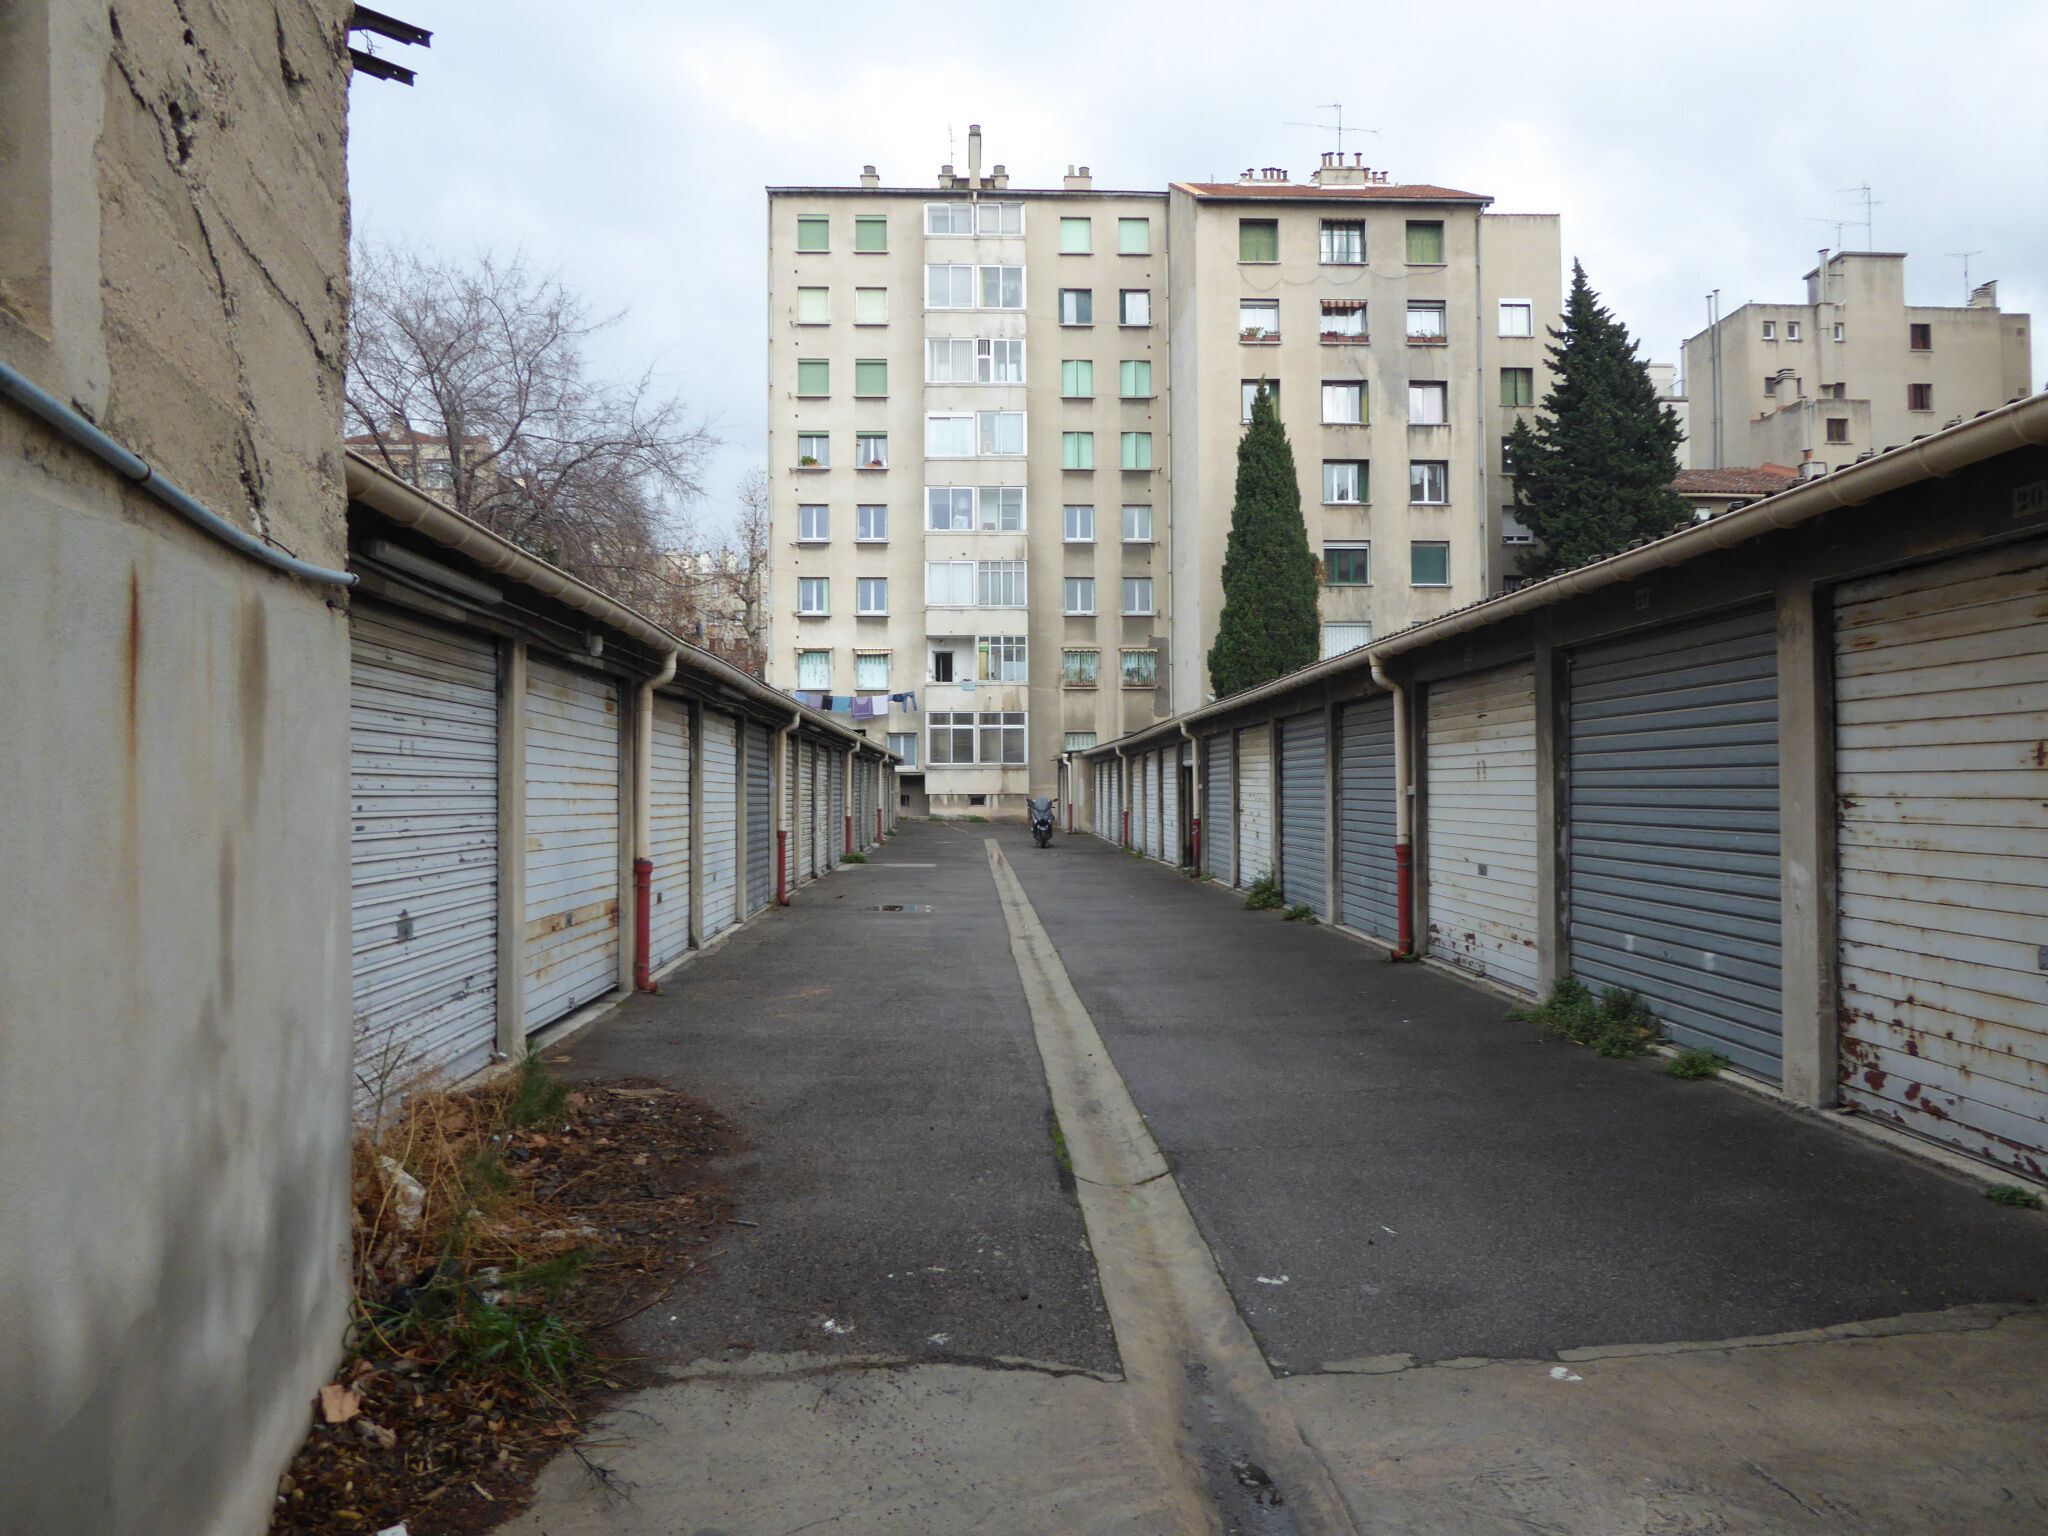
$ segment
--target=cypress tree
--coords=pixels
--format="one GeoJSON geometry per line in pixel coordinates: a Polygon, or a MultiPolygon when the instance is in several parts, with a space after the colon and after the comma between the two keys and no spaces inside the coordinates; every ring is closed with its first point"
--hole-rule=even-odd
{"type": "Polygon", "coordinates": [[[1239,692],[1316,660],[1319,649],[1318,579],[1303,519],[1295,461],[1271,391],[1262,385],[1255,398],[1250,422],[1239,445],[1235,497],[1222,574],[1223,604],[1208,663],[1212,689],[1218,698],[1239,692]]]}
{"type": "Polygon", "coordinates": [[[1546,576],[1622,550],[1635,542],[1674,531],[1692,521],[1692,508],[1669,486],[1678,471],[1676,450],[1682,434],[1674,413],[1660,401],[1626,328],[1601,304],[1577,261],[1562,329],[1549,332],[1559,344],[1547,348],[1557,380],[1539,410],[1534,430],[1519,420],[1508,440],[1514,467],[1518,518],[1541,543],[1520,555],[1519,575],[1546,576]]]}

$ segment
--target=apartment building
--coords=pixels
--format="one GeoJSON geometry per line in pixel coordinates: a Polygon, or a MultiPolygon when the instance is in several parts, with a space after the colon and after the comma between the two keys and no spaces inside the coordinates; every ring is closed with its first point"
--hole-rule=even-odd
{"type": "Polygon", "coordinates": [[[1837,251],[1806,274],[1806,302],[1799,304],[1746,303],[1684,342],[1684,365],[1692,402],[1689,465],[1697,469],[1774,464],[1806,467],[1802,474],[1817,474],[1913,439],[2029,392],[2031,374],[2030,317],[1999,310],[1995,281],[1978,285],[1964,307],[1908,306],[1904,298],[1905,254],[1837,251]]]}
{"type": "Polygon", "coordinates": [[[1501,436],[1546,390],[1543,335],[1557,317],[1561,282],[1555,216],[1484,216],[1487,198],[1433,187],[1401,187],[1332,155],[1308,186],[1267,171],[1237,185],[1177,184],[1165,191],[1099,191],[1085,166],[1054,188],[1014,188],[1002,164],[982,172],[980,131],[970,128],[966,174],[944,166],[934,187],[884,187],[870,166],[857,186],[770,188],[770,476],[769,681],[822,700],[904,755],[910,810],[1016,812],[1024,796],[1054,793],[1059,755],[1122,735],[1205,698],[1247,387],[1275,383],[1301,472],[1310,537],[1324,559],[1326,646],[1336,650],[1497,591],[1503,569],[1501,436]]]}

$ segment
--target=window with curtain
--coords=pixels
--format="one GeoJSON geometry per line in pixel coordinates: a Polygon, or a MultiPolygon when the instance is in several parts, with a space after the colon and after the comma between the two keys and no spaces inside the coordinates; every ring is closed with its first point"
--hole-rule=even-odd
{"type": "Polygon", "coordinates": [[[1275,219],[1240,219],[1240,261],[1246,263],[1273,263],[1278,261],[1278,225],[1275,219]]]}
{"type": "Polygon", "coordinates": [[[829,580],[825,578],[801,578],[798,583],[799,614],[807,616],[821,616],[829,614],[829,580]]]}
{"type": "Polygon", "coordinates": [[[967,265],[949,265],[931,264],[926,266],[927,307],[934,309],[966,309],[974,307],[974,267],[967,265]]]}
{"type": "Polygon", "coordinates": [[[970,487],[942,487],[927,487],[928,527],[931,531],[972,531],[974,527],[974,490],[970,487]]]}
{"type": "Polygon", "coordinates": [[[927,417],[926,456],[933,458],[971,457],[974,453],[975,437],[973,416],[966,414],[951,415],[932,415],[927,417]]]}
{"type": "Polygon", "coordinates": [[[856,653],[855,687],[857,691],[877,691],[886,692],[889,687],[890,655],[886,652],[856,653]]]}
{"type": "Polygon", "coordinates": [[[829,507],[825,505],[804,504],[799,506],[799,542],[821,542],[829,539],[829,507]]]}
{"type": "Polygon", "coordinates": [[[1366,388],[1363,381],[1325,381],[1322,386],[1322,420],[1325,424],[1348,425],[1363,425],[1366,421],[1366,388]]]}
{"type": "Polygon", "coordinates": [[[1524,367],[1501,368],[1501,405],[1510,407],[1533,406],[1533,369],[1524,367]]]}
{"type": "Polygon", "coordinates": [[[973,234],[973,204],[964,201],[956,202],[930,203],[926,205],[926,218],[927,234],[935,236],[968,235],[973,234]]]}
{"type": "Polygon", "coordinates": [[[1120,291],[1120,325],[1139,327],[1150,325],[1150,289],[1126,289],[1120,291]]]}
{"type": "Polygon", "coordinates": [[[1278,340],[1280,336],[1279,309],[1277,300],[1241,299],[1239,307],[1239,327],[1241,340],[1250,341],[1278,340]]]}
{"type": "Polygon", "coordinates": [[[1412,461],[1410,466],[1411,474],[1411,503],[1425,505],[1445,504],[1448,499],[1448,463],[1443,461],[1412,461]]]}
{"type": "Polygon", "coordinates": [[[1526,300],[1502,300],[1499,304],[1499,335],[1503,337],[1533,337],[1533,304],[1526,300]]]}
{"type": "Polygon", "coordinates": [[[1059,290],[1059,320],[1062,325],[1092,325],[1092,290],[1083,288],[1067,288],[1059,290]]]}
{"type": "Polygon", "coordinates": [[[827,691],[831,685],[830,650],[800,650],[798,658],[798,687],[807,691],[827,691]]]}
{"type": "Polygon", "coordinates": [[[878,504],[857,506],[856,541],[876,542],[887,541],[887,506],[878,504]]]}
{"type": "Polygon", "coordinates": [[[967,383],[975,380],[975,346],[972,338],[929,338],[927,342],[927,380],[933,383],[967,383]]]}
{"type": "Polygon", "coordinates": [[[1442,301],[1410,301],[1407,306],[1406,334],[1411,340],[1437,340],[1446,337],[1446,307],[1442,301]]]}
{"type": "Polygon", "coordinates": [[[1019,339],[985,338],[975,341],[976,379],[982,383],[1024,383],[1024,341],[1019,339]]]}
{"type": "Polygon", "coordinates": [[[980,681],[1021,683],[1028,681],[1027,637],[1019,635],[1005,636],[981,636],[977,641],[980,681]]]}
{"type": "Polygon", "coordinates": [[[981,296],[980,307],[987,309],[1021,309],[1023,305],[1024,267],[1004,266],[981,266],[981,296]]]}
{"type": "Polygon", "coordinates": [[[1062,686],[1070,688],[1094,688],[1098,684],[1099,651],[1094,649],[1070,649],[1063,652],[1062,686]]]}
{"type": "Polygon", "coordinates": [[[1279,385],[1277,381],[1266,379],[1241,381],[1241,423],[1249,423],[1252,419],[1254,404],[1259,392],[1263,388],[1271,397],[1277,413],[1279,406],[1279,385]]]}
{"type": "Polygon", "coordinates": [[[1365,301],[1326,301],[1321,302],[1321,334],[1325,337],[1364,338],[1367,334],[1367,306],[1365,301]]]}
{"type": "Polygon", "coordinates": [[[983,201],[976,205],[977,211],[976,232],[981,235],[1015,236],[1023,234],[1024,209],[1022,203],[1002,203],[983,201]]]}
{"type": "Polygon", "coordinates": [[[802,468],[818,468],[829,467],[829,434],[819,433],[799,433],[797,439],[798,466],[802,468]]]}
{"type": "Polygon", "coordinates": [[[1422,221],[1412,220],[1406,222],[1406,263],[1413,265],[1440,265],[1444,263],[1444,224],[1440,221],[1422,221]]]}
{"type": "Polygon", "coordinates": [[[1321,264],[1362,264],[1366,261],[1365,240],[1365,228],[1362,221],[1348,220],[1325,220],[1320,226],[1319,257],[1321,264]]]}
{"type": "Polygon", "coordinates": [[[1443,382],[1411,382],[1409,386],[1408,414],[1410,426],[1426,426],[1447,424],[1447,384],[1443,382]]]}
{"type": "Polygon", "coordinates": [[[887,467],[887,433],[864,432],[856,434],[856,467],[862,469],[881,469],[887,467]]]}
{"type": "Polygon", "coordinates": [[[926,564],[926,602],[928,606],[945,607],[971,607],[974,602],[975,565],[973,561],[933,561],[926,564]]]}
{"type": "Polygon", "coordinates": [[[1326,460],[1323,465],[1324,499],[1325,504],[1361,504],[1367,500],[1367,461],[1345,460],[1326,460]]]}
{"type": "Polygon", "coordinates": [[[1156,652],[1152,650],[1123,650],[1121,654],[1121,685],[1128,688],[1147,688],[1156,686],[1156,652]]]}

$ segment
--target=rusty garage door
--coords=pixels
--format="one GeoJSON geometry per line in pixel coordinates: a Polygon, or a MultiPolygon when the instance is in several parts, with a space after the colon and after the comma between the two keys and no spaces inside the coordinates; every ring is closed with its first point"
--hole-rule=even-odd
{"type": "Polygon", "coordinates": [[[618,686],[614,681],[536,660],[530,662],[527,694],[525,1024],[529,1033],[612,990],[618,983],[620,943],[620,715],[618,686]]]}
{"type": "Polygon", "coordinates": [[[1836,603],[1836,717],[1842,1070],[1845,1095],[1862,1110],[2037,1177],[2048,1174],[2048,816],[2048,543],[2033,542],[1841,586],[1836,603]]]}

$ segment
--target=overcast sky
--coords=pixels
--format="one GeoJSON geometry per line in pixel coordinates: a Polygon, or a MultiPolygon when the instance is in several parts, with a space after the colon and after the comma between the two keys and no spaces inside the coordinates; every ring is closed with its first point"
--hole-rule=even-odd
{"type": "Polygon", "coordinates": [[[721,5],[585,0],[573,7],[508,0],[390,0],[389,10],[436,33],[431,50],[377,46],[420,72],[413,89],[358,76],[351,115],[351,181],[357,230],[458,253],[522,247],[626,321],[597,352],[605,369],[631,375],[652,364],[725,438],[708,474],[703,523],[725,519],[735,482],[765,451],[765,186],[850,183],[872,161],[888,185],[931,185],[952,139],[964,170],[966,125],[983,124],[986,162],[1005,162],[1016,186],[1054,186],[1070,161],[1092,166],[1098,188],[1147,189],[1277,164],[1303,180],[1336,136],[1311,126],[1343,102],[1346,143],[1394,178],[1491,194],[1494,212],[1558,212],[1567,272],[1575,256],[1651,360],[1673,362],[1717,287],[1728,310],[1747,300],[1797,302],[1819,246],[1865,247],[1859,184],[1874,188],[1874,248],[1907,251],[1909,302],[1961,303],[1963,250],[1974,282],[1997,277],[2005,309],[2048,311],[2048,4],[2015,0],[1946,7],[1896,0],[1817,5],[1600,0],[1437,3],[1045,3],[1009,8],[905,3],[721,5]]]}

